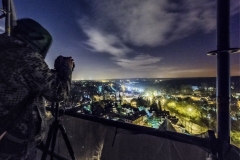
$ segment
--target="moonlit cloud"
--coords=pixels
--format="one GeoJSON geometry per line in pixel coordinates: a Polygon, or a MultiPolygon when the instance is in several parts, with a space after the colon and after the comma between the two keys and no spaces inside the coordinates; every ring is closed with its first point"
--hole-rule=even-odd
{"type": "Polygon", "coordinates": [[[141,46],[143,45],[148,46],[154,46],[163,45],[171,42],[178,39],[183,38],[198,31],[209,32],[215,29],[216,19],[215,21],[216,12],[214,9],[216,2],[207,0],[196,1],[188,0],[171,1],[167,0],[149,0],[145,1],[133,0],[120,0],[122,1],[114,0],[103,0],[99,1],[95,1],[93,5],[99,7],[94,8],[96,15],[88,22],[100,28],[105,31],[114,26],[115,29],[113,29],[118,37],[124,42],[130,43],[134,45],[141,46]]]}
{"type": "Polygon", "coordinates": [[[89,39],[85,42],[90,48],[91,46],[90,50],[95,51],[93,52],[107,53],[113,56],[110,58],[117,63],[116,64],[122,67],[123,68],[125,68],[133,70],[137,70],[141,69],[146,71],[155,67],[155,63],[159,62],[162,59],[158,57],[149,56],[151,55],[140,53],[142,54],[137,54],[131,49],[125,46],[120,40],[120,39],[113,35],[105,33],[93,28],[84,26],[84,32],[85,32],[89,39]],[[135,53],[135,57],[131,58],[126,58],[128,53],[131,53],[129,52],[135,53]]]}
{"type": "Polygon", "coordinates": [[[240,12],[240,1],[238,0],[232,0],[230,1],[231,7],[230,6],[231,11],[231,15],[234,15],[240,12]]]}
{"type": "Polygon", "coordinates": [[[124,68],[133,69],[142,69],[149,70],[155,67],[156,69],[156,63],[160,61],[163,58],[152,56],[148,54],[141,53],[137,53],[125,45],[126,43],[137,46],[157,46],[166,44],[173,41],[187,36],[198,31],[209,32],[214,29],[215,25],[214,3],[207,0],[197,1],[193,2],[190,0],[170,1],[166,0],[158,1],[160,0],[149,0],[145,1],[133,0],[123,0],[119,1],[115,0],[102,0],[100,1],[94,1],[92,5],[94,12],[92,12],[91,16],[85,15],[78,20],[80,26],[84,32],[88,36],[88,40],[84,43],[89,46],[92,51],[102,53],[106,53],[112,55],[111,59],[115,60],[116,64],[124,68]],[[133,53],[136,55],[132,58],[126,58],[128,53],[133,53]]]}
{"type": "Polygon", "coordinates": [[[154,57],[153,57],[149,55],[139,54],[141,55],[139,55],[132,59],[122,58],[121,58],[117,60],[117,64],[123,67],[124,68],[135,70],[147,70],[152,69],[157,67],[154,64],[160,61],[161,59],[162,58],[154,57]]]}
{"type": "MultiPolygon", "coordinates": [[[[155,74],[151,77],[155,77],[156,75],[165,73],[173,77],[178,76],[191,76],[204,75],[204,73],[214,75],[214,70],[174,68],[159,69],[159,67],[163,68],[163,58],[161,53],[158,54],[158,57],[154,56],[152,52],[148,53],[144,53],[133,49],[137,47],[164,47],[168,44],[180,39],[187,37],[196,33],[208,33],[215,32],[216,28],[216,6],[217,2],[212,0],[170,0],[146,0],[142,1],[136,0],[102,0],[100,1],[91,1],[90,5],[91,15],[81,15],[78,19],[78,24],[82,30],[87,36],[85,43],[89,49],[100,54],[108,54],[110,62],[114,62],[123,69],[128,69],[134,71],[145,73],[148,71],[155,74]]],[[[232,0],[231,7],[231,16],[239,12],[239,2],[232,0]]]]}
{"type": "Polygon", "coordinates": [[[101,33],[101,32],[93,28],[89,27],[85,29],[84,32],[88,35],[89,39],[86,43],[88,45],[95,51],[98,52],[105,52],[117,57],[121,57],[125,55],[127,53],[131,51],[131,50],[124,45],[118,38],[113,35],[101,33]]]}

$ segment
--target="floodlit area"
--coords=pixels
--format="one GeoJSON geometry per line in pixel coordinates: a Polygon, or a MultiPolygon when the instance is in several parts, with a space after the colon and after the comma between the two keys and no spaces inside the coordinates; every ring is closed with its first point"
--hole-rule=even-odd
{"type": "MultiPolygon", "coordinates": [[[[93,82],[79,81],[75,81],[72,86],[71,95],[67,106],[65,102],[61,105],[67,109],[71,109],[75,108],[76,112],[80,114],[93,115],[105,119],[127,123],[163,130],[167,129],[172,131],[195,136],[204,136],[208,130],[212,130],[216,132],[217,118],[216,107],[215,86],[204,84],[204,86],[191,86],[191,84],[185,85],[180,84],[178,88],[168,88],[163,84],[152,79],[147,85],[141,85],[141,80],[131,84],[124,84],[120,83],[116,80],[114,81],[101,83],[97,81],[93,82]]],[[[239,135],[240,133],[239,126],[240,126],[238,98],[236,96],[240,92],[237,90],[233,90],[231,102],[231,121],[232,125],[231,136],[231,143],[237,146],[240,145],[239,135]]],[[[236,85],[235,88],[239,88],[236,85]]]]}

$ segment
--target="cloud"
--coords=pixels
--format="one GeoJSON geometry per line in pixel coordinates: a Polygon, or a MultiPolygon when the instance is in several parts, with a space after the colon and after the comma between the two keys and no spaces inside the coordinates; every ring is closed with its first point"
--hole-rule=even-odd
{"type": "Polygon", "coordinates": [[[111,59],[118,65],[124,68],[132,70],[139,70],[141,69],[148,70],[156,67],[155,63],[159,62],[162,58],[156,57],[154,57],[150,55],[141,53],[137,53],[133,50],[129,48],[120,41],[120,39],[113,35],[102,32],[94,28],[88,27],[84,24],[83,30],[86,34],[88,36],[88,40],[84,43],[86,44],[91,48],[89,49],[95,52],[106,53],[111,55],[111,59]],[[133,58],[127,58],[129,53],[134,53],[133,58]]]}
{"type": "Polygon", "coordinates": [[[195,0],[194,2],[191,0],[170,0],[146,0],[142,1],[136,0],[120,0],[122,1],[114,0],[102,0],[93,2],[94,10],[89,21],[90,25],[98,26],[101,30],[113,32],[125,43],[129,43],[133,45],[142,46],[154,46],[163,45],[171,42],[178,39],[185,37],[198,31],[209,32],[215,29],[216,21],[215,1],[203,0],[199,1],[195,0]]]}
{"type": "Polygon", "coordinates": [[[230,6],[231,11],[231,15],[234,15],[240,12],[240,4],[239,0],[232,0],[230,1],[231,7],[230,6]]]}
{"type": "Polygon", "coordinates": [[[124,68],[130,69],[133,70],[149,70],[153,69],[157,67],[155,64],[161,60],[162,58],[150,56],[150,55],[141,54],[137,56],[132,59],[122,58],[121,58],[117,60],[117,64],[123,67],[124,68]]]}
{"type": "Polygon", "coordinates": [[[121,57],[125,55],[127,53],[131,51],[131,49],[127,48],[118,38],[113,35],[109,34],[106,34],[96,29],[89,27],[85,27],[84,31],[87,35],[89,39],[87,39],[89,40],[85,43],[89,46],[96,52],[105,52],[117,57],[121,57]]]}
{"type": "Polygon", "coordinates": [[[157,67],[157,63],[161,61],[162,57],[155,57],[149,54],[143,53],[138,53],[128,46],[155,47],[155,46],[164,45],[179,39],[183,38],[200,31],[206,33],[213,31],[216,27],[216,2],[207,0],[196,1],[192,2],[192,0],[146,0],[142,1],[136,0],[103,0],[99,1],[92,1],[89,5],[91,14],[80,15],[78,22],[83,32],[87,35],[88,39],[85,43],[90,47],[89,49],[95,52],[106,53],[111,55],[111,59],[118,65],[124,68],[128,68],[133,70],[142,69],[150,70],[157,67]],[[125,58],[130,54],[134,54],[133,58],[125,58]]]}

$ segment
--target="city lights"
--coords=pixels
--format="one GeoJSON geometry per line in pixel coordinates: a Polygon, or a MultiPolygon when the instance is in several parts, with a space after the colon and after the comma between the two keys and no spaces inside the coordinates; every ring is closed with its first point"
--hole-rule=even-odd
{"type": "MultiPolygon", "coordinates": [[[[79,113],[82,114],[96,114],[101,117],[111,119],[115,121],[123,121],[127,123],[155,128],[161,127],[165,119],[169,119],[173,127],[178,132],[189,134],[204,134],[210,128],[214,128],[216,123],[216,99],[214,86],[208,86],[209,89],[205,90],[206,83],[204,83],[204,87],[189,84],[184,86],[180,84],[176,88],[176,82],[173,88],[164,81],[159,81],[156,84],[156,80],[148,81],[148,85],[152,87],[147,87],[146,80],[136,79],[132,80],[128,79],[129,80],[111,80],[103,82],[93,81],[74,81],[73,87],[79,86],[83,86],[77,89],[80,97],[82,93],[89,99],[93,98],[93,100],[76,102],[80,108],[83,107],[79,113]],[[93,92],[93,95],[89,96],[91,85],[100,90],[93,92]],[[99,106],[102,111],[100,112],[96,112],[99,106]],[[86,89],[82,92],[80,91],[84,88],[86,89]],[[162,84],[164,82],[167,84],[162,84]]],[[[238,123],[240,113],[238,113],[240,106],[239,107],[240,102],[237,98],[240,92],[232,92],[233,96],[232,100],[232,104],[236,106],[235,109],[237,114],[232,114],[231,118],[238,123]]]]}

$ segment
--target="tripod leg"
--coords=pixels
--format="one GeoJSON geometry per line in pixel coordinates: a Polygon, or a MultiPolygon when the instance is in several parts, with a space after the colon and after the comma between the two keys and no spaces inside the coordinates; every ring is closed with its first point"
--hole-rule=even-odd
{"type": "Polygon", "coordinates": [[[52,138],[51,147],[51,160],[53,160],[54,150],[56,142],[57,135],[58,131],[58,126],[59,125],[55,124],[56,125],[53,130],[52,138]]]}
{"type": "Polygon", "coordinates": [[[68,150],[70,155],[72,158],[72,160],[75,160],[74,152],[69,140],[68,136],[67,136],[65,128],[63,127],[64,126],[59,124],[59,128],[63,137],[68,150]]]}
{"type": "Polygon", "coordinates": [[[49,130],[48,135],[46,142],[46,146],[45,147],[42,155],[41,160],[46,160],[48,150],[51,142],[53,131],[53,125],[51,125],[49,130]]]}

